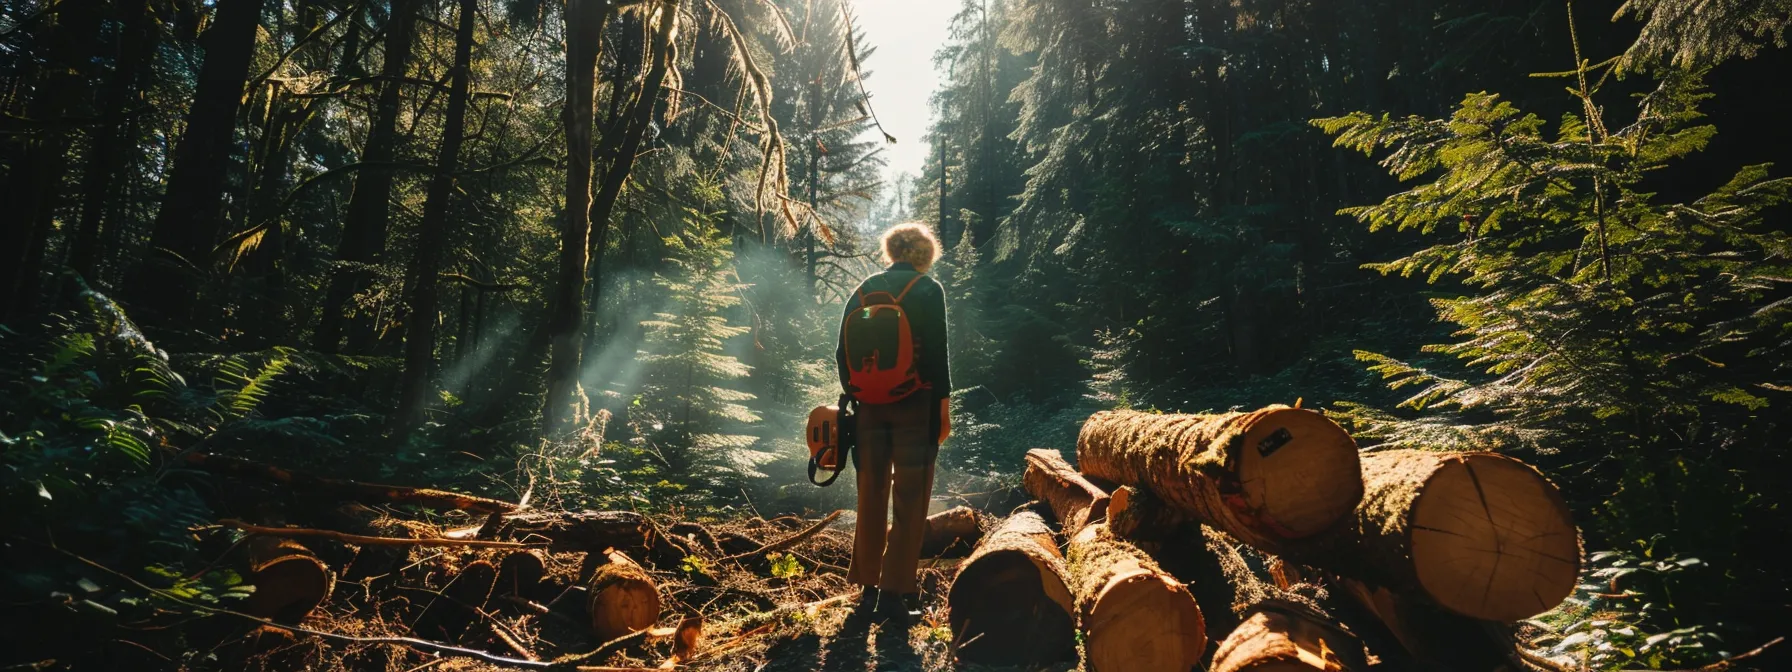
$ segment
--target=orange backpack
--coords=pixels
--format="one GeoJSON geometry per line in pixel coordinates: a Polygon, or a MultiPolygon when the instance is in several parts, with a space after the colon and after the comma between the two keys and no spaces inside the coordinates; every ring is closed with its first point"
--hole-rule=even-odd
{"type": "Polygon", "coordinates": [[[920,380],[916,361],[914,335],[908,316],[900,303],[923,275],[917,273],[897,295],[884,291],[866,291],[861,287],[859,299],[861,306],[844,317],[842,338],[848,370],[848,391],[854,400],[868,404],[886,404],[898,401],[927,386],[920,380]]]}

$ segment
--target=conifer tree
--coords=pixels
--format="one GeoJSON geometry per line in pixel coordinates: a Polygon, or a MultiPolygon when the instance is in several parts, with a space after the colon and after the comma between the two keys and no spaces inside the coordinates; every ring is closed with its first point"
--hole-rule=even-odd
{"type": "Polygon", "coordinates": [[[731,324],[726,312],[740,303],[739,292],[743,289],[732,267],[733,252],[711,222],[694,221],[684,234],[664,241],[672,253],[669,272],[657,275],[654,282],[668,294],[669,309],[641,323],[647,333],[638,357],[644,368],[642,387],[633,405],[633,421],[653,452],[671,474],[718,476],[726,473],[747,474],[768,455],[753,449],[758,438],[744,431],[761,417],[744,405],[756,396],[741,389],[752,369],[728,352],[728,342],[749,332],[749,328],[731,324]]]}

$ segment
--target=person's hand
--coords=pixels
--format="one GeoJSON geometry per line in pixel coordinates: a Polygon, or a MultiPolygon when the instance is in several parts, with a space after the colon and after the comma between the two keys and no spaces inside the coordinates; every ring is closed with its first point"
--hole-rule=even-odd
{"type": "Polygon", "coordinates": [[[951,416],[949,408],[949,399],[941,399],[939,409],[939,417],[940,415],[938,443],[943,443],[951,435],[951,416]]]}

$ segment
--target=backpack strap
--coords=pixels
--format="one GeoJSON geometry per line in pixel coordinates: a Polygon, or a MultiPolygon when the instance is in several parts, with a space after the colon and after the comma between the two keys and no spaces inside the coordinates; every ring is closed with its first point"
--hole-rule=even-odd
{"type": "Polygon", "coordinates": [[[895,297],[895,302],[899,304],[902,302],[906,295],[924,274],[917,273],[904,287],[902,291],[895,297]]]}

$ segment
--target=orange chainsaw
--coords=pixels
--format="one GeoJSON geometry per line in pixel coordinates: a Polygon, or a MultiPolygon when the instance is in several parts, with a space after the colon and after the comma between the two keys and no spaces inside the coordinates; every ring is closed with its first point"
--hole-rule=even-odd
{"type": "Polygon", "coordinates": [[[808,479],[817,486],[829,486],[838,478],[856,445],[856,402],[844,394],[836,405],[819,406],[812,410],[808,417],[806,440],[810,453],[808,465],[808,479]],[[827,473],[825,480],[817,480],[817,475],[827,473]]]}

